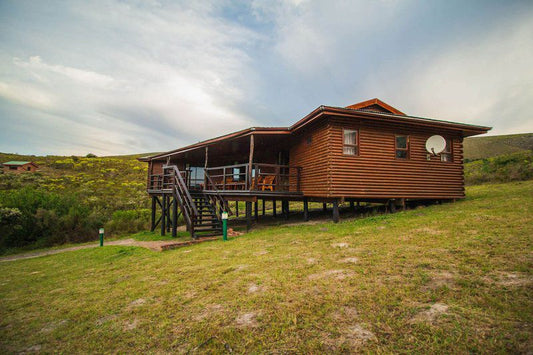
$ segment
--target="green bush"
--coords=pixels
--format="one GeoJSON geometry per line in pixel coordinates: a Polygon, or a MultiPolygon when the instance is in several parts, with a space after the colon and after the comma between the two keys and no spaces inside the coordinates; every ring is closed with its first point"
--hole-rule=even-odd
{"type": "Polygon", "coordinates": [[[506,182],[533,179],[533,151],[526,151],[524,152],[512,153],[490,158],[473,161],[465,164],[465,179],[467,184],[478,184],[486,182],[506,182]]]}
{"type": "Polygon", "coordinates": [[[139,209],[137,210],[131,210],[117,211],[113,212],[111,220],[105,224],[106,231],[112,234],[125,233],[132,233],[148,229],[149,227],[151,210],[147,209],[139,209]]]}
{"type": "Polygon", "coordinates": [[[93,239],[97,236],[97,230],[104,222],[103,216],[93,214],[89,208],[78,203],[76,195],[57,194],[30,187],[26,187],[16,190],[3,191],[0,195],[0,205],[3,206],[0,213],[0,226],[1,230],[0,241],[0,249],[31,246],[42,247],[69,242],[80,242],[93,239]]]}

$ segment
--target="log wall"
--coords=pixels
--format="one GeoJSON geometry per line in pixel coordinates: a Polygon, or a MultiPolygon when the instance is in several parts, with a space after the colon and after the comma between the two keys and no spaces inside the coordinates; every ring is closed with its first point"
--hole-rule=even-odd
{"type": "Polygon", "coordinates": [[[441,130],[394,124],[370,122],[355,118],[329,118],[329,179],[331,186],[328,197],[404,198],[464,198],[464,184],[462,138],[458,133],[450,130],[441,130]],[[428,161],[425,146],[426,139],[435,133],[453,140],[452,150],[453,162],[442,162],[439,157],[433,157],[428,161]],[[343,128],[350,129],[357,129],[359,133],[359,154],[355,156],[343,155],[343,128]],[[395,135],[408,135],[410,142],[410,155],[408,159],[400,159],[395,157],[395,135]]]}
{"type": "Polygon", "coordinates": [[[328,169],[329,164],[330,128],[328,122],[320,122],[309,127],[297,133],[292,138],[292,147],[290,150],[289,162],[291,166],[296,166],[301,167],[300,186],[300,190],[307,196],[312,196],[323,197],[328,196],[329,192],[328,169]]]}

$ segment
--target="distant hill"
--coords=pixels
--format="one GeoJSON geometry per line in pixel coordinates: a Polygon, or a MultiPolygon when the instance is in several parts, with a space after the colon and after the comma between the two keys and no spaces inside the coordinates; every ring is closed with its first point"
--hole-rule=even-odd
{"type": "Polygon", "coordinates": [[[526,133],[522,134],[505,135],[493,136],[486,136],[466,138],[464,141],[464,156],[466,162],[470,161],[498,156],[512,153],[525,152],[533,150],[533,133],[526,133]]]}

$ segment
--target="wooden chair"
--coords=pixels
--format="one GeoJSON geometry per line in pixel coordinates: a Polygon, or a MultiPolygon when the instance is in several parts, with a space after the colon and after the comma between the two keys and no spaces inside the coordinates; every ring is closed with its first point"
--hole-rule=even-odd
{"type": "Polygon", "coordinates": [[[274,191],[275,183],[274,183],[276,176],[274,175],[267,175],[263,180],[263,182],[261,187],[262,191],[268,190],[273,191],[274,191]]]}
{"type": "Polygon", "coordinates": [[[214,185],[213,188],[214,189],[218,190],[222,188],[223,177],[213,177],[211,178],[214,185]]]}
{"type": "Polygon", "coordinates": [[[233,177],[226,177],[225,184],[225,189],[228,190],[233,190],[235,187],[235,180],[234,182],[233,177]]]}
{"type": "Polygon", "coordinates": [[[252,179],[251,190],[259,189],[259,186],[261,186],[263,180],[264,179],[260,176],[257,177],[252,179]]]}

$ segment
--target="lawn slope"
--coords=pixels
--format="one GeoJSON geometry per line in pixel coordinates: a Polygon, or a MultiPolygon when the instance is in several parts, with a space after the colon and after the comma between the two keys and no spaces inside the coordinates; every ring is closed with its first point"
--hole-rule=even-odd
{"type": "Polygon", "coordinates": [[[495,136],[489,136],[469,137],[464,140],[464,157],[466,161],[469,161],[494,157],[507,154],[529,151],[533,150],[533,133],[526,133],[522,134],[503,135],[495,136]]]}
{"type": "Polygon", "coordinates": [[[531,220],[533,181],[468,187],[466,200],[452,204],[437,205],[394,214],[332,223],[283,226],[256,231],[226,242],[217,241],[161,253],[130,247],[106,247],[0,264],[0,353],[39,350],[43,352],[230,352],[396,352],[455,353],[532,352],[533,315],[532,286],[533,224],[531,220]]]}

